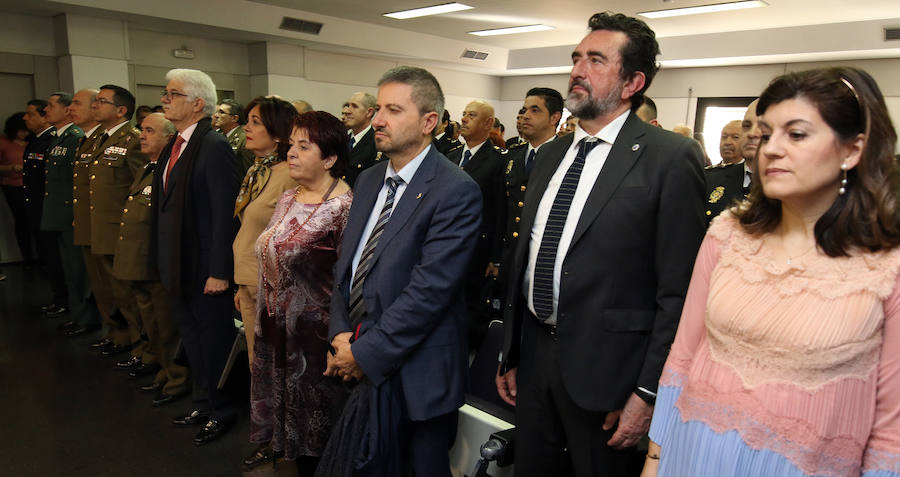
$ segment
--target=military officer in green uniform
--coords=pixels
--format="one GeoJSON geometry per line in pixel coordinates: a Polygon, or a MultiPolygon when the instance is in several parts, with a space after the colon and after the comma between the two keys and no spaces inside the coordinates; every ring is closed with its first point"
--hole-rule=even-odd
{"type": "Polygon", "coordinates": [[[113,273],[116,278],[125,282],[135,299],[143,327],[142,342],[144,351],[140,363],[128,373],[133,377],[156,373],[152,384],[141,387],[142,391],[156,393],[153,402],[154,407],[166,404],[186,394],[190,390],[189,370],[174,361],[179,336],[168,294],[159,280],[158,273],[149,256],[153,212],[151,198],[153,175],[159,154],[176,132],[175,126],[160,113],[152,113],[143,120],[140,138],[141,152],[149,156],[149,161],[131,186],[119,227],[119,234],[115,249],[113,273]]]}
{"type": "Polygon", "coordinates": [[[72,94],[63,92],[56,92],[51,95],[45,108],[46,118],[56,127],[56,135],[50,144],[45,159],[45,188],[41,219],[41,230],[50,234],[55,238],[59,252],[68,299],[68,304],[72,320],[78,328],[90,330],[100,329],[100,318],[95,306],[88,298],[89,283],[83,259],[79,248],[74,245],[72,223],[73,219],[72,210],[73,165],[78,147],[84,136],[83,130],[72,122],[68,107],[72,101],[72,94]]]}
{"type": "Polygon", "coordinates": [[[254,154],[245,149],[246,134],[242,126],[245,121],[243,112],[244,106],[232,99],[224,99],[216,106],[216,111],[212,117],[212,124],[214,128],[225,136],[235,155],[240,161],[242,168],[242,175],[254,162],[255,158],[254,154]]]}
{"type": "Polygon", "coordinates": [[[24,153],[23,174],[23,187],[27,220],[27,228],[36,245],[40,261],[46,266],[48,278],[50,282],[52,297],[49,303],[40,308],[50,316],[56,316],[68,312],[68,303],[61,262],[55,238],[49,234],[41,232],[40,227],[45,185],[45,157],[50,144],[55,136],[55,129],[45,116],[46,100],[34,99],[27,103],[24,117],[27,127],[34,135],[27,145],[24,153]]]}
{"type": "Polygon", "coordinates": [[[115,308],[124,316],[126,323],[112,320],[111,326],[117,327],[110,333],[118,339],[101,351],[103,356],[110,356],[132,349],[131,359],[116,363],[116,368],[129,370],[140,364],[144,349],[142,345],[140,317],[135,300],[128,287],[113,276],[114,253],[119,234],[119,224],[127,199],[130,187],[137,176],[141,174],[149,158],[140,151],[139,132],[129,123],[135,108],[135,98],[127,89],[114,85],[105,85],[100,87],[92,108],[94,116],[104,130],[89,168],[90,225],[91,251],[98,263],[101,280],[109,283],[115,308]],[[120,336],[127,331],[127,341],[122,344],[120,336]]]}

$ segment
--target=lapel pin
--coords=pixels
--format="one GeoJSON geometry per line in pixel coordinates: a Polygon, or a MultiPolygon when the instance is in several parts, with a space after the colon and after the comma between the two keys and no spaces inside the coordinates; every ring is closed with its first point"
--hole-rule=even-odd
{"type": "Polygon", "coordinates": [[[423,195],[424,194],[420,192],[416,197],[416,199],[420,199],[423,195]]]}
{"type": "Polygon", "coordinates": [[[631,151],[638,151],[640,149],[640,145],[638,144],[634,144],[631,149],[633,150],[631,151]]]}

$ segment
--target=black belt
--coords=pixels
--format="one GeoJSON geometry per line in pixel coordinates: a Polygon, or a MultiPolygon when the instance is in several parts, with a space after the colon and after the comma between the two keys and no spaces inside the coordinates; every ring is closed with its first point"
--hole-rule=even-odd
{"type": "Polygon", "coordinates": [[[539,328],[544,330],[550,335],[553,340],[558,340],[557,331],[557,325],[549,323],[539,318],[529,310],[526,309],[526,314],[537,323],[539,328]]]}

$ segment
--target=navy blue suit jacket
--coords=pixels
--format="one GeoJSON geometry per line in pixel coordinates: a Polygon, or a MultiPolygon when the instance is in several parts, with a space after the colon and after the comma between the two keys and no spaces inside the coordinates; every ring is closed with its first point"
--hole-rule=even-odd
{"type": "MultiPolygon", "coordinates": [[[[425,420],[455,411],[463,404],[467,375],[467,350],[465,334],[465,308],[461,286],[477,240],[481,220],[482,198],[478,186],[466,173],[450,162],[433,147],[429,151],[394,209],[377,247],[363,290],[367,318],[375,322],[374,326],[353,343],[351,349],[355,359],[367,377],[377,386],[399,372],[407,413],[411,420],[425,420]]],[[[359,243],[367,238],[362,235],[383,183],[387,165],[386,160],[362,172],[354,187],[354,199],[335,271],[335,287],[332,297],[329,339],[342,332],[350,331],[349,304],[352,259],[359,243]]]]}

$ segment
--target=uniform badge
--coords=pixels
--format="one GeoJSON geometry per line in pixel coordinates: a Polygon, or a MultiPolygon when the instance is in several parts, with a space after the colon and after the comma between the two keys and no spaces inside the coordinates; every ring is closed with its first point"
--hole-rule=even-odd
{"type": "Polygon", "coordinates": [[[152,186],[150,185],[148,185],[144,187],[141,193],[143,194],[141,195],[147,195],[147,196],[151,195],[152,191],[152,186]]]}
{"type": "Polygon", "coordinates": [[[631,151],[638,151],[640,149],[640,145],[638,144],[634,144],[631,149],[633,150],[631,151]]]}
{"type": "Polygon", "coordinates": [[[510,160],[506,168],[506,174],[510,174],[511,170],[513,166],[514,162],[513,160],[510,160]]]}
{"type": "Polygon", "coordinates": [[[378,161],[382,159],[382,152],[377,152],[375,159],[375,161],[378,161]]]}
{"type": "Polygon", "coordinates": [[[724,186],[717,186],[710,195],[709,199],[709,203],[716,203],[723,197],[724,193],[724,186]]]}

